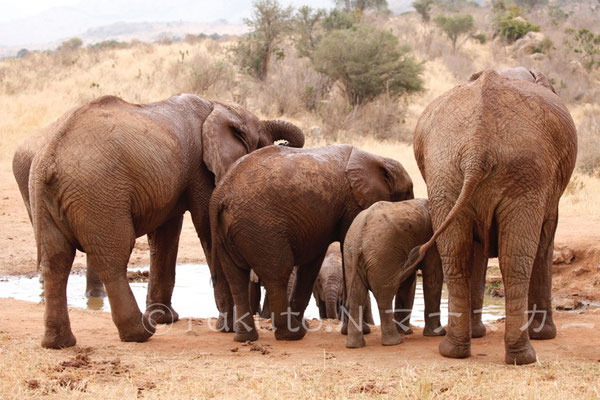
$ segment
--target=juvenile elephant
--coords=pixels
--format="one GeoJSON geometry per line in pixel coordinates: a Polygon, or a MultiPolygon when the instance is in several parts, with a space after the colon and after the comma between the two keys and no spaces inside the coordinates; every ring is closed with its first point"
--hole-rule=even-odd
{"type": "Polygon", "coordinates": [[[470,356],[471,316],[470,286],[479,286],[480,282],[469,282],[473,276],[482,276],[488,257],[498,256],[506,294],[506,329],[505,334],[506,362],[512,364],[527,364],[536,361],[536,354],[529,341],[530,335],[539,338],[551,338],[556,334],[551,307],[551,284],[553,241],[558,219],[558,203],[574,168],[577,149],[576,130],[570,114],[544,75],[536,70],[523,73],[523,67],[500,72],[484,71],[474,75],[469,83],[455,88],[435,100],[426,109],[419,120],[415,131],[414,148],[416,159],[427,186],[432,220],[435,234],[427,243],[413,251],[406,267],[421,258],[437,242],[449,291],[449,330],[439,347],[441,355],[460,359],[470,356]]]}
{"type": "Polygon", "coordinates": [[[276,147],[262,149],[238,161],[218,185],[211,199],[210,212],[213,243],[213,259],[215,268],[222,267],[234,297],[236,316],[235,341],[256,340],[258,336],[248,303],[248,282],[251,267],[263,283],[268,294],[275,327],[275,338],[281,340],[298,340],[304,336],[303,315],[328,247],[334,240],[343,243],[346,232],[355,216],[361,211],[379,200],[397,201],[413,198],[412,181],[399,162],[367,153],[350,145],[336,145],[319,148],[299,149],[276,147]],[[296,283],[290,305],[286,295],[288,280],[294,265],[298,266],[296,283]]]}
{"type": "MultiPolygon", "coordinates": [[[[329,246],[313,288],[313,295],[318,308],[320,318],[337,319],[342,319],[342,306],[345,300],[344,285],[344,276],[341,249],[339,242],[334,242],[329,246]]],[[[371,312],[370,303],[367,298],[367,303],[364,308],[364,321],[368,324],[374,324],[373,318],[371,312]]]]}
{"type": "MultiPolygon", "coordinates": [[[[194,225],[206,254],[210,254],[210,231],[208,213],[208,202],[215,185],[235,160],[257,148],[267,146],[280,139],[287,140],[291,146],[303,146],[304,138],[302,132],[292,124],[280,121],[261,121],[248,111],[236,105],[208,101],[193,95],[178,95],[161,102],[142,105],[132,104],[112,96],[103,97],[70,111],[38,135],[46,138],[44,145],[32,153],[18,151],[13,161],[15,177],[27,176],[24,170],[29,164],[28,201],[38,250],[38,263],[42,268],[46,309],[43,347],[56,348],[72,346],[76,341],[71,331],[66,303],[66,285],[76,248],[85,251],[89,265],[99,276],[106,288],[114,321],[122,341],[144,341],[153,334],[155,328],[148,316],[158,322],[170,322],[178,318],[171,305],[178,242],[184,211],[190,211],[194,225]],[[151,257],[151,270],[146,315],[141,315],[127,281],[126,268],[136,237],[148,234],[151,257]],[[160,320],[156,310],[166,315],[166,319],[160,320]],[[168,309],[153,309],[156,304],[168,309]]],[[[229,286],[215,275],[215,297],[230,297],[229,286]]],[[[222,319],[219,327],[227,326],[222,319]]]]}
{"type": "MultiPolygon", "coordinates": [[[[360,320],[366,303],[369,297],[368,290],[373,292],[379,309],[381,324],[381,345],[395,345],[402,342],[401,333],[409,332],[411,311],[413,306],[416,283],[416,270],[402,269],[412,248],[427,242],[433,234],[427,200],[423,199],[416,199],[396,203],[378,202],[357,216],[347,232],[344,245],[344,260],[348,289],[348,306],[351,319],[348,324],[347,347],[353,348],[365,346],[360,320]],[[391,306],[395,295],[396,299],[395,309],[391,306]]],[[[425,327],[423,332],[424,336],[440,336],[446,334],[440,323],[440,305],[443,280],[441,261],[436,246],[431,246],[418,268],[422,270],[425,307],[425,327]]]]}

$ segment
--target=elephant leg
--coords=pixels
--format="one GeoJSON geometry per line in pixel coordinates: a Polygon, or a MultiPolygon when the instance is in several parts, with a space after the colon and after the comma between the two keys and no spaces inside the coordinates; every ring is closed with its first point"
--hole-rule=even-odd
{"type": "Polygon", "coordinates": [[[295,285],[291,297],[291,308],[293,312],[298,312],[300,320],[302,321],[305,310],[310,300],[314,285],[319,273],[324,258],[324,254],[311,262],[299,266],[296,270],[295,285]]]}
{"type": "Polygon", "coordinates": [[[45,348],[59,349],[75,345],[76,340],[71,330],[67,306],[66,288],[69,275],[75,255],[75,248],[50,221],[45,221],[43,234],[39,244],[40,262],[44,284],[45,313],[44,317],[45,331],[41,344],[45,348]]]}
{"type": "Polygon", "coordinates": [[[295,312],[291,309],[287,295],[288,275],[275,280],[269,280],[264,282],[269,298],[269,302],[271,310],[273,324],[275,328],[275,338],[278,340],[300,340],[305,336],[306,330],[303,325],[299,312],[295,312]]]}
{"type": "MultiPolygon", "coordinates": [[[[402,282],[401,282],[396,294],[395,299],[393,318],[396,323],[396,328],[399,333],[406,335],[412,334],[413,331],[410,325],[410,319],[413,306],[416,287],[416,279],[417,273],[415,272],[402,282]]],[[[383,321],[382,323],[382,330],[383,328],[383,321]]],[[[378,299],[378,304],[380,303],[378,299]]]]}
{"type": "Polygon", "coordinates": [[[146,308],[145,315],[153,320],[157,323],[173,323],[179,319],[179,315],[173,308],[171,303],[172,295],[175,283],[175,272],[180,233],[182,227],[183,215],[179,215],[160,226],[155,230],[147,235],[150,252],[150,273],[146,303],[146,308]]]}
{"type": "MultiPolygon", "coordinates": [[[[401,329],[401,325],[408,326],[405,321],[403,324],[397,317],[394,309],[392,308],[393,304],[393,292],[385,293],[384,291],[374,290],[374,293],[379,311],[381,323],[381,344],[385,346],[396,345],[402,343],[402,336],[403,329],[401,329]]],[[[410,318],[410,313],[408,313],[408,317],[410,318]]]]}
{"type": "Polygon", "coordinates": [[[262,318],[268,319],[272,318],[270,304],[268,296],[268,293],[265,293],[265,297],[264,297],[262,309],[260,314],[262,318]]]}
{"type": "Polygon", "coordinates": [[[134,297],[127,279],[127,264],[135,242],[134,230],[128,217],[121,219],[114,215],[111,222],[114,224],[103,229],[103,231],[111,234],[100,237],[97,232],[98,226],[86,227],[90,230],[82,235],[86,240],[81,244],[85,250],[91,266],[98,274],[103,282],[106,289],[111,309],[112,318],[119,332],[120,339],[125,342],[144,342],[155,333],[155,326],[154,322],[141,313],[134,297]]]}
{"type": "Polygon", "coordinates": [[[234,340],[238,342],[255,341],[258,339],[258,333],[255,326],[253,315],[250,308],[249,298],[250,268],[248,265],[242,265],[240,259],[236,257],[237,262],[234,261],[227,250],[220,246],[217,249],[217,257],[227,279],[233,298],[235,307],[234,324],[235,335],[234,340]]]}
{"type": "MultiPolygon", "coordinates": [[[[375,325],[375,324],[372,312],[371,301],[370,296],[367,296],[367,299],[365,307],[364,316],[364,320],[368,329],[368,325],[375,325]]],[[[369,332],[365,332],[370,334],[370,329],[369,327],[369,332]]]]}
{"type": "Polygon", "coordinates": [[[87,267],[86,270],[86,288],[85,297],[106,297],[106,292],[103,284],[100,278],[90,265],[89,261],[86,256],[87,267]]]}
{"type": "Polygon", "coordinates": [[[528,305],[528,311],[533,318],[529,327],[529,337],[536,340],[553,339],[556,335],[556,327],[553,321],[552,314],[551,292],[552,288],[552,276],[554,239],[558,218],[558,210],[554,218],[544,220],[543,226],[537,253],[533,267],[529,288],[528,305]]]}
{"type": "Polygon", "coordinates": [[[214,295],[216,304],[219,311],[219,316],[216,325],[216,330],[220,332],[234,332],[234,302],[231,290],[222,266],[220,258],[218,257],[209,261],[209,265],[213,287],[214,295]]]}
{"type": "Polygon", "coordinates": [[[425,307],[425,327],[423,333],[424,336],[442,336],[446,334],[445,330],[441,325],[440,318],[441,314],[440,309],[443,280],[443,273],[440,257],[435,245],[426,255],[423,261],[422,273],[423,291],[425,307]]]}
{"type": "Polygon", "coordinates": [[[358,273],[352,272],[347,275],[348,281],[348,294],[347,298],[348,308],[348,315],[345,316],[344,325],[346,328],[347,336],[346,347],[355,348],[364,347],[366,344],[364,338],[363,328],[364,322],[364,311],[367,300],[369,296],[367,287],[357,274],[358,273]]]}
{"type": "Polygon", "coordinates": [[[485,287],[487,264],[488,260],[482,245],[478,243],[474,243],[473,250],[473,264],[470,281],[471,297],[472,310],[471,311],[471,338],[480,338],[484,336],[486,332],[486,328],[482,321],[482,316],[485,287]]]}
{"type": "Polygon", "coordinates": [[[473,222],[466,215],[455,219],[437,241],[438,248],[442,262],[444,275],[447,280],[449,295],[449,312],[447,333],[442,340],[439,346],[440,355],[451,358],[466,358],[471,356],[471,343],[470,320],[471,311],[469,281],[470,262],[472,261],[473,222]]]}
{"type": "Polygon", "coordinates": [[[506,312],[505,335],[506,363],[519,365],[532,363],[536,361],[536,354],[530,342],[528,333],[527,300],[532,269],[538,247],[539,237],[542,227],[542,217],[536,220],[536,216],[542,214],[537,212],[535,206],[528,203],[518,204],[513,203],[505,209],[500,207],[497,215],[498,225],[498,243],[500,267],[504,281],[506,312]]]}
{"type": "Polygon", "coordinates": [[[260,302],[261,300],[261,286],[260,282],[254,282],[250,281],[248,290],[249,292],[249,300],[250,308],[252,315],[261,314],[260,302]]]}

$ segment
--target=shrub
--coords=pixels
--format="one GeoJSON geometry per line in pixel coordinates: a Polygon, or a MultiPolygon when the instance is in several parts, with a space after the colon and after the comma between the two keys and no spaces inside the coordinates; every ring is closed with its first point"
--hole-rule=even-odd
{"type": "Polygon", "coordinates": [[[23,48],[19,50],[16,55],[17,58],[23,58],[27,57],[27,56],[32,53],[28,50],[29,49],[23,48]]]}
{"type": "Polygon", "coordinates": [[[543,38],[538,44],[536,44],[533,50],[533,53],[537,53],[548,54],[550,50],[554,49],[554,45],[552,40],[548,37],[543,38]]]}
{"type": "Polygon", "coordinates": [[[368,101],[380,94],[386,92],[392,96],[396,96],[406,92],[421,91],[424,85],[421,76],[424,67],[412,57],[408,47],[399,45],[397,37],[390,32],[378,30],[372,27],[362,26],[357,29],[350,29],[334,31],[323,38],[317,47],[314,56],[314,67],[335,81],[339,81],[343,87],[348,101],[354,105],[360,104],[368,101]]]}
{"type": "Polygon", "coordinates": [[[294,43],[299,56],[312,58],[315,49],[321,38],[321,35],[319,25],[325,15],[325,11],[321,9],[313,9],[307,6],[302,6],[297,12],[293,19],[294,33],[294,43]]]}
{"type": "Polygon", "coordinates": [[[412,3],[413,9],[414,7],[416,11],[421,17],[423,22],[428,23],[431,17],[430,13],[431,9],[435,4],[437,0],[416,0],[412,3]]]}
{"type": "Polygon", "coordinates": [[[58,46],[57,51],[61,52],[68,51],[73,51],[78,49],[81,47],[83,43],[81,39],[77,37],[75,37],[64,41],[58,46]]]}
{"type": "Polygon", "coordinates": [[[452,44],[453,51],[455,53],[458,37],[466,35],[474,30],[474,18],[469,14],[461,14],[454,16],[450,16],[440,15],[435,18],[435,23],[448,38],[452,44]]]}
{"type": "Polygon", "coordinates": [[[347,11],[356,10],[362,12],[368,9],[383,10],[387,10],[388,6],[387,0],[335,0],[336,6],[347,11]]]}
{"type": "Polygon", "coordinates": [[[539,26],[530,23],[521,17],[516,17],[511,13],[507,13],[496,20],[496,33],[508,43],[512,43],[521,38],[531,31],[535,32],[539,32],[539,26]]]}
{"type": "Polygon", "coordinates": [[[325,16],[323,23],[324,29],[329,32],[336,30],[346,29],[350,29],[355,28],[359,20],[358,14],[337,9],[332,9],[329,14],[325,16]]]}
{"type": "Polygon", "coordinates": [[[591,31],[585,28],[577,30],[568,27],[565,32],[568,36],[566,40],[565,40],[568,47],[572,49],[581,59],[585,68],[590,71],[594,68],[600,66],[600,34],[596,35],[591,31]]]}
{"type": "Polygon", "coordinates": [[[487,37],[485,33],[479,33],[471,35],[471,38],[475,40],[481,44],[485,44],[487,41],[487,37]]]}
{"type": "Polygon", "coordinates": [[[99,50],[110,49],[114,49],[127,48],[128,44],[127,43],[114,40],[107,40],[96,43],[87,46],[91,49],[99,50]]]}
{"type": "Polygon", "coordinates": [[[232,49],[236,63],[240,66],[243,71],[247,72],[261,80],[265,79],[268,73],[269,63],[271,56],[276,55],[279,59],[284,56],[283,49],[279,47],[284,36],[290,29],[290,18],[293,10],[291,7],[283,8],[277,0],[256,0],[253,4],[253,14],[251,18],[244,19],[245,24],[254,30],[242,40],[232,49]]]}

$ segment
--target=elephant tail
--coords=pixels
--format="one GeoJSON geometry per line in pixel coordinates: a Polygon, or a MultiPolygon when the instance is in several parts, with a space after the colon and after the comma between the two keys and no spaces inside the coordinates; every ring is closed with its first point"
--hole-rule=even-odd
{"type": "Polygon", "coordinates": [[[416,247],[411,250],[403,267],[403,271],[413,271],[423,259],[428,250],[434,246],[438,238],[448,227],[452,222],[463,210],[467,206],[479,184],[484,180],[492,167],[487,166],[488,163],[483,162],[478,165],[472,165],[465,171],[463,185],[460,193],[456,202],[448,214],[443,222],[426,244],[416,247]]]}

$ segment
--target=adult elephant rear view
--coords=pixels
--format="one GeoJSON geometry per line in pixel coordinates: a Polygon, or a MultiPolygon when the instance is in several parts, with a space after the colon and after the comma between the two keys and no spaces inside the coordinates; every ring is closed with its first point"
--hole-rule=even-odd
{"type": "Polygon", "coordinates": [[[418,165],[427,185],[431,213],[435,234],[430,241],[413,252],[407,264],[422,256],[436,241],[449,291],[449,329],[439,348],[442,355],[455,358],[469,357],[471,328],[470,276],[485,266],[487,257],[498,256],[506,292],[506,321],[505,342],[507,363],[526,364],[536,361],[535,352],[529,341],[529,333],[540,338],[553,338],[556,329],[552,320],[551,295],[552,248],[558,217],[558,203],[573,171],[577,149],[576,131],[570,114],[543,74],[521,68],[496,71],[484,71],[473,76],[468,84],[459,86],[438,98],[426,108],[416,127],[414,149],[418,165]]]}
{"type": "MultiPolygon", "coordinates": [[[[178,241],[184,212],[189,209],[196,230],[206,254],[210,254],[210,231],[208,213],[208,203],[216,182],[223,176],[233,162],[245,154],[281,139],[288,141],[291,146],[303,147],[304,139],[302,132],[292,124],[280,121],[261,121],[248,111],[236,105],[208,101],[193,95],[178,95],[161,102],[143,105],[131,104],[112,96],[103,97],[69,112],[43,132],[46,142],[33,156],[31,163],[18,151],[14,158],[15,176],[24,176],[20,168],[30,167],[28,198],[38,250],[38,262],[42,267],[46,305],[44,347],[57,348],[70,346],[76,343],[70,327],[66,305],[66,284],[76,247],[86,252],[88,263],[98,274],[106,287],[114,320],[123,341],[145,341],[155,330],[147,316],[155,311],[149,306],[143,319],[126,279],[126,266],[136,237],[148,234],[151,256],[151,272],[147,305],[159,304],[166,307],[163,320],[153,316],[159,322],[170,322],[178,317],[171,307],[171,294],[173,289],[178,241]]],[[[222,279],[216,279],[215,296],[230,297],[229,287],[222,279]]]]}

